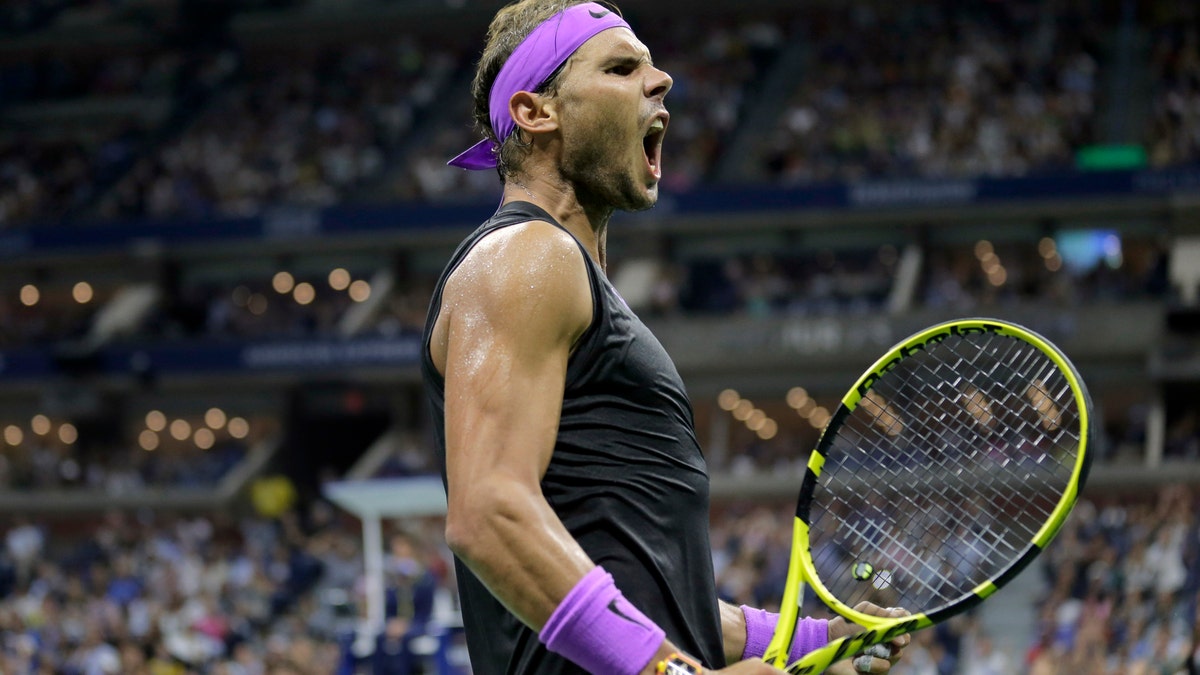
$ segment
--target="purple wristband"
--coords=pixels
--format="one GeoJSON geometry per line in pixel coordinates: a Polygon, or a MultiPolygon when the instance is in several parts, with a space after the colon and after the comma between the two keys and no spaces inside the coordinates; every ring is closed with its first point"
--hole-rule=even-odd
{"type": "MultiPolygon", "coordinates": [[[[746,642],[742,659],[758,658],[764,655],[768,647],[779,619],[779,614],[742,605],[746,628],[746,642]]],[[[789,663],[794,662],[806,654],[828,644],[828,621],[823,619],[802,618],[798,622],[789,655],[789,663]]]]}
{"type": "Polygon", "coordinates": [[[549,650],[561,655],[590,672],[617,675],[636,675],[647,665],[663,642],[666,633],[625,599],[615,585],[612,576],[598,566],[580,580],[557,607],[538,636],[549,650]]]}

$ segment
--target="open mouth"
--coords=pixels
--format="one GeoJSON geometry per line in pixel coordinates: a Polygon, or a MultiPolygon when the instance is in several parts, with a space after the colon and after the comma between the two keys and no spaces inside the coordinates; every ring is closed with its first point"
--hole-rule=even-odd
{"type": "Polygon", "coordinates": [[[662,143],[666,128],[667,121],[665,117],[661,115],[655,118],[647,130],[643,140],[643,148],[650,171],[656,180],[661,178],[662,171],[661,166],[661,155],[662,143]]]}

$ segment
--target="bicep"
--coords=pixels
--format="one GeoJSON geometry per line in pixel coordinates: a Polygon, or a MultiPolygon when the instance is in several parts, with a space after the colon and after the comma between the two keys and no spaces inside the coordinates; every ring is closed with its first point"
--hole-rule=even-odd
{"type": "Polygon", "coordinates": [[[493,472],[526,484],[537,484],[548,465],[556,437],[571,346],[591,320],[591,297],[584,262],[577,248],[563,252],[563,246],[575,247],[573,241],[562,241],[564,234],[556,230],[550,234],[524,233],[494,242],[488,248],[475,252],[477,260],[468,259],[447,285],[449,305],[445,377],[447,468],[449,482],[471,483],[493,472]]]}
{"type": "Polygon", "coordinates": [[[566,369],[566,356],[560,346],[536,336],[513,335],[513,331],[482,320],[450,325],[447,354],[446,391],[446,422],[447,468],[453,483],[458,480],[471,481],[473,474],[502,471],[522,481],[539,480],[550,459],[559,421],[566,369]]]}
{"type": "Polygon", "coordinates": [[[468,257],[445,285],[442,308],[445,332],[444,391],[448,499],[447,540],[453,551],[519,619],[539,630],[561,600],[594,564],[558,519],[541,492],[540,482],[554,449],[571,346],[591,320],[591,295],[581,255],[572,240],[555,240],[556,229],[539,237],[504,237],[468,257]]]}

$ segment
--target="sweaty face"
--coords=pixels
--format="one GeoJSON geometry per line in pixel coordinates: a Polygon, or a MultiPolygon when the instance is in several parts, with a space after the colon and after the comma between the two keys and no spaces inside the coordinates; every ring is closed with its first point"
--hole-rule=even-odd
{"type": "Polygon", "coordinates": [[[632,211],[649,208],[657,202],[659,180],[662,174],[662,141],[669,118],[663,100],[672,83],[670,76],[653,66],[648,49],[627,29],[615,28],[601,32],[586,42],[573,56],[559,90],[562,141],[563,145],[560,169],[563,177],[574,186],[581,203],[632,211]]]}

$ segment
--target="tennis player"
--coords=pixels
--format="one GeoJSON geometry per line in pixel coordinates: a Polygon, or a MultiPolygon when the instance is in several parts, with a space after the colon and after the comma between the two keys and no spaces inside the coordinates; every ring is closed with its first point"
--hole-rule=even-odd
{"type": "MultiPolygon", "coordinates": [[[[644,210],[655,204],[663,168],[662,141],[670,119],[663,102],[672,84],[614,7],[575,0],[522,0],[499,10],[491,25],[473,86],[475,118],[485,138],[449,163],[470,170],[497,170],[504,187],[499,210],[459,246],[435,288],[424,338],[423,375],[443,453],[448,502],[446,537],[454,552],[468,646],[474,672],[481,675],[590,672],[605,675],[702,672],[726,666],[729,673],[779,673],[760,660],[775,626],[775,614],[717,601],[708,530],[709,479],[682,381],[663,347],[622,300],[605,276],[607,225],[614,210],[644,210]]],[[[856,629],[845,622],[805,619],[798,628],[797,655],[856,629]]],[[[838,666],[844,672],[887,672],[909,638],[902,637],[891,660],[863,656],[838,666]]]]}

